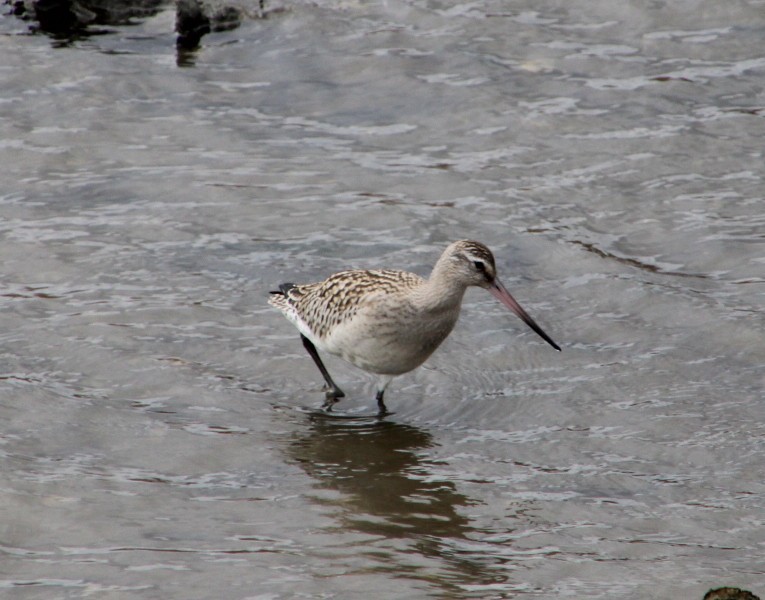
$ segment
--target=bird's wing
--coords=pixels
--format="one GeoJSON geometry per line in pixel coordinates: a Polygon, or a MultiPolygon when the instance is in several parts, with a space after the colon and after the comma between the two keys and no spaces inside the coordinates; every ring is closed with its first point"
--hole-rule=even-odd
{"type": "Polygon", "coordinates": [[[377,297],[405,291],[422,283],[422,278],[410,272],[391,270],[357,270],[335,273],[322,282],[300,285],[284,284],[280,287],[281,291],[272,296],[269,303],[283,310],[293,310],[317,337],[322,338],[335,326],[353,317],[360,308],[377,297]]]}

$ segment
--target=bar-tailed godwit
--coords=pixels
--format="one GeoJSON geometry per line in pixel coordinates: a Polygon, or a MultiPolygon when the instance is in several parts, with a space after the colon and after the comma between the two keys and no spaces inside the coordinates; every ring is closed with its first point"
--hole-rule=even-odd
{"type": "Polygon", "coordinates": [[[338,356],[366,371],[380,375],[376,397],[380,416],[389,414],[383,400],[385,391],[392,378],[415,369],[427,359],[451,332],[459,316],[464,293],[470,285],[486,289],[519,317],[557,351],[561,349],[537,324],[511,295],[496,276],[495,260],[490,250],[479,242],[463,240],[452,243],[446,248],[427,279],[409,272],[394,270],[353,270],[336,273],[322,282],[299,285],[289,283],[281,284],[279,292],[272,292],[269,303],[280,310],[299,330],[303,344],[324,377],[326,395],[325,410],[331,410],[333,404],[345,395],[332,379],[318,353],[317,348],[338,356]]]}

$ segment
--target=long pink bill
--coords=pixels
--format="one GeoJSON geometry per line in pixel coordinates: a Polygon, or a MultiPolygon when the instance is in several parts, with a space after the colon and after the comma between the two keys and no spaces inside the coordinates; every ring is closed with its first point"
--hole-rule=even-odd
{"type": "Polygon", "coordinates": [[[515,313],[519,317],[534,331],[555,349],[561,352],[561,349],[541,328],[528,314],[506,289],[499,280],[495,278],[488,288],[489,292],[501,302],[515,313]]]}

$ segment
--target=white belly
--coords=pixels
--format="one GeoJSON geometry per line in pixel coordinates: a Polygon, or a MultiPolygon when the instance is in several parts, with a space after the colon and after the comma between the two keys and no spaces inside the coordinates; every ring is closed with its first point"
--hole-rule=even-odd
{"type": "Polygon", "coordinates": [[[457,319],[458,310],[436,315],[410,314],[402,314],[401,311],[389,312],[378,308],[374,313],[361,311],[348,321],[337,326],[323,339],[316,342],[319,347],[346,360],[364,370],[382,375],[399,375],[414,369],[423,363],[450,333],[457,319]]]}

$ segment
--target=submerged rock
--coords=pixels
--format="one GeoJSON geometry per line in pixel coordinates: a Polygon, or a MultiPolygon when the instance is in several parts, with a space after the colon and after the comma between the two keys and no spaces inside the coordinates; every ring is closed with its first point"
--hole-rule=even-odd
{"type": "MultiPolygon", "coordinates": [[[[169,4],[170,0],[4,0],[5,4],[11,7],[10,13],[25,20],[34,21],[33,30],[48,34],[60,40],[71,40],[85,36],[107,33],[98,26],[129,25],[158,13],[169,4]]],[[[176,44],[179,50],[193,50],[197,48],[202,37],[211,32],[231,30],[238,27],[245,16],[262,18],[264,14],[264,0],[259,0],[258,4],[253,3],[244,4],[242,0],[176,0],[176,44]]]]}
{"type": "Polygon", "coordinates": [[[703,600],[760,600],[759,597],[748,591],[737,588],[725,587],[720,588],[710,589],[705,595],[703,600]]]}

